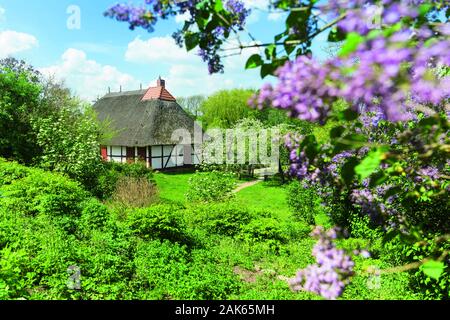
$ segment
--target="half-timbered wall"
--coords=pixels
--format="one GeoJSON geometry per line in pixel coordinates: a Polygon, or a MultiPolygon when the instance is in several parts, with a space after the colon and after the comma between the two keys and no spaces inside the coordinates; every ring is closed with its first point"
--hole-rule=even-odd
{"type": "MultiPolygon", "coordinates": [[[[184,166],[185,159],[184,154],[184,146],[180,145],[160,145],[158,146],[136,147],[114,146],[110,146],[102,147],[102,155],[106,160],[123,163],[139,161],[145,161],[148,167],[151,167],[157,169],[171,168],[184,166]]],[[[191,161],[195,164],[199,164],[198,156],[195,153],[193,144],[189,149],[191,150],[191,161]]]]}

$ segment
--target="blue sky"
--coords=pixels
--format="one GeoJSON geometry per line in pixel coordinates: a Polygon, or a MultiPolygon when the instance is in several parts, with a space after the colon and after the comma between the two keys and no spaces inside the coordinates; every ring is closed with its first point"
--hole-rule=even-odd
{"type": "MultiPolygon", "coordinates": [[[[110,0],[0,0],[0,58],[11,56],[24,59],[47,75],[63,80],[74,93],[87,100],[91,100],[106,93],[108,87],[117,92],[122,85],[124,91],[138,89],[141,83],[146,87],[153,84],[159,75],[166,79],[169,90],[176,96],[185,96],[197,94],[210,94],[219,89],[257,87],[262,83],[257,70],[244,70],[245,59],[257,50],[248,50],[241,55],[225,59],[225,74],[209,76],[206,66],[194,52],[186,53],[186,50],[176,47],[171,37],[172,33],[182,26],[182,17],[158,22],[153,33],[142,30],[130,31],[125,23],[119,23],[102,15],[106,8],[118,1],[110,0]],[[74,6],[80,10],[80,29],[69,29],[67,24],[74,11],[68,12],[74,6]]],[[[248,20],[247,29],[260,41],[270,41],[275,33],[283,30],[283,20],[281,15],[267,12],[266,5],[268,0],[244,0],[254,10],[248,20]]],[[[241,41],[251,41],[246,36],[242,35],[241,41]]],[[[320,52],[321,44],[316,44],[316,52],[320,52]]],[[[138,5],[143,0],[134,0],[138,5]]]]}

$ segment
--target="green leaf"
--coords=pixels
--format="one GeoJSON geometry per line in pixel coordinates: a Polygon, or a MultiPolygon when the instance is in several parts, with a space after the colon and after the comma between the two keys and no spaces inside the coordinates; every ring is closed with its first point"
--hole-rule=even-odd
{"type": "Polygon", "coordinates": [[[200,10],[202,9],[208,4],[209,0],[203,0],[199,2],[195,5],[196,8],[200,10]]]}
{"type": "Polygon", "coordinates": [[[338,118],[341,120],[352,121],[357,119],[358,117],[358,113],[350,108],[347,108],[347,109],[343,111],[338,114],[338,118]]]}
{"type": "Polygon", "coordinates": [[[421,267],[421,270],[429,277],[438,280],[442,273],[443,273],[445,266],[443,262],[432,260],[425,262],[421,267]]]}
{"type": "Polygon", "coordinates": [[[328,41],[331,42],[339,42],[345,40],[346,36],[345,32],[338,28],[333,28],[330,32],[328,36],[328,41]]]}
{"type": "Polygon", "coordinates": [[[246,69],[252,69],[261,66],[263,63],[263,61],[260,55],[258,54],[252,54],[254,55],[250,56],[246,63],[245,68],[246,69]]]}
{"type": "Polygon", "coordinates": [[[373,29],[375,30],[371,30],[367,35],[367,38],[368,40],[372,40],[378,37],[383,34],[381,30],[377,29],[373,29]]]}
{"type": "Polygon", "coordinates": [[[369,154],[363,159],[359,165],[355,167],[355,172],[359,177],[360,181],[361,181],[368,177],[374,172],[379,169],[380,165],[385,153],[382,149],[383,148],[377,148],[376,150],[369,152],[369,154]]]}
{"type": "Polygon", "coordinates": [[[268,46],[265,50],[265,54],[267,59],[271,59],[273,56],[275,59],[276,55],[276,45],[274,44],[272,44],[268,46]]]}
{"type": "Polygon", "coordinates": [[[185,38],[185,43],[187,51],[189,51],[196,47],[199,43],[199,34],[197,33],[186,33],[185,38]]]}
{"type": "Polygon", "coordinates": [[[282,38],[288,34],[288,32],[286,31],[284,32],[283,32],[279,34],[274,37],[274,41],[277,42],[282,39],[282,38]]]}
{"type": "Polygon", "coordinates": [[[384,172],[380,171],[374,174],[373,174],[370,180],[369,187],[375,187],[381,184],[388,179],[388,176],[385,175],[384,172]]]}
{"type": "Polygon", "coordinates": [[[216,0],[215,3],[214,8],[215,12],[219,12],[224,10],[222,1],[220,0],[216,0]]]}
{"type": "Polygon", "coordinates": [[[341,169],[341,176],[344,181],[346,185],[350,185],[355,175],[355,168],[358,164],[358,160],[354,157],[350,157],[344,164],[341,169]]]}
{"type": "Polygon", "coordinates": [[[356,134],[350,134],[343,136],[345,137],[337,138],[331,141],[334,145],[335,147],[333,151],[336,154],[342,151],[350,149],[355,149],[361,147],[365,145],[367,141],[367,137],[364,135],[354,133],[356,134]]]}
{"type": "Polygon", "coordinates": [[[196,22],[200,30],[204,30],[204,29],[207,24],[209,17],[207,16],[206,18],[201,15],[197,15],[195,19],[196,22]]]}
{"type": "Polygon", "coordinates": [[[341,137],[344,132],[345,132],[345,128],[342,126],[337,126],[339,127],[335,127],[330,130],[330,138],[336,138],[341,137]]]}
{"type": "Polygon", "coordinates": [[[433,6],[431,4],[427,3],[420,5],[419,8],[419,14],[420,16],[424,16],[431,10],[433,6]]]}
{"type": "Polygon", "coordinates": [[[274,70],[272,64],[263,64],[261,68],[260,74],[262,79],[268,75],[272,74],[274,70]]]}
{"type": "Polygon", "coordinates": [[[389,231],[384,235],[382,239],[382,243],[387,243],[394,239],[399,233],[397,230],[392,230],[390,231],[389,231]]]}
{"type": "Polygon", "coordinates": [[[418,126],[423,127],[430,127],[434,125],[438,124],[438,120],[436,118],[432,117],[426,117],[419,121],[418,126]]]}
{"type": "Polygon", "coordinates": [[[315,158],[317,154],[319,149],[315,135],[311,134],[309,134],[304,137],[302,141],[298,150],[299,153],[302,150],[304,150],[307,157],[311,160],[315,158]]]}
{"type": "Polygon", "coordinates": [[[399,194],[401,194],[403,190],[402,189],[401,187],[397,186],[395,187],[389,188],[386,192],[384,196],[384,199],[388,199],[390,197],[399,194]]]}
{"type": "Polygon", "coordinates": [[[298,27],[297,28],[297,32],[303,34],[303,31],[306,31],[307,26],[306,21],[309,15],[309,11],[305,10],[301,11],[291,11],[288,16],[286,20],[286,25],[287,29],[289,29],[294,26],[298,27]],[[301,26],[303,30],[299,30],[301,26]]]}
{"type": "Polygon", "coordinates": [[[364,41],[363,37],[357,33],[353,32],[352,32],[347,35],[347,36],[346,40],[342,48],[339,53],[339,56],[346,56],[353,52],[357,49],[358,45],[364,41]]]}

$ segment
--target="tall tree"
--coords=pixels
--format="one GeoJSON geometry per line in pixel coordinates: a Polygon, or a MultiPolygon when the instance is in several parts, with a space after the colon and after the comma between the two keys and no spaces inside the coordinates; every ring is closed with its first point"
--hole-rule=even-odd
{"type": "Polygon", "coordinates": [[[16,60],[9,59],[0,61],[0,156],[10,159],[14,159],[22,163],[31,163],[40,153],[40,149],[36,141],[36,136],[32,128],[30,120],[39,111],[42,88],[41,84],[37,80],[39,75],[32,68],[23,63],[16,60]]]}
{"type": "Polygon", "coordinates": [[[241,89],[234,89],[230,90],[223,90],[216,93],[207,98],[202,104],[200,108],[202,114],[201,119],[207,127],[230,128],[232,127],[241,119],[249,117],[253,117],[256,111],[248,106],[247,102],[254,92],[253,90],[241,89]]]}
{"type": "Polygon", "coordinates": [[[200,108],[202,104],[206,99],[206,97],[202,95],[196,95],[192,96],[184,97],[177,98],[177,101],[183,109],[196,119],[200,116],[201,116],[201,113],[200,108]]]}

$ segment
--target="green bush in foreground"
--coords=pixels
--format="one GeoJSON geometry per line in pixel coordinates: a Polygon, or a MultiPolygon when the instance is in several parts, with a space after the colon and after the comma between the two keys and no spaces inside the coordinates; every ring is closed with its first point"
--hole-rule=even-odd
{"type": "Polygon", "coordinates": [[[287,200],[288,206],[292,209],[293,215],[296,219],[304,221],[311,225],[315,225],[315,217],[321,211],[320,204],[320,200],[315,190],[311,188],[307,188],[302,185],[299,181],[295,181],[290,183],[287,189],[288,191],[287,200]]]}
{"type": "Polygon", "coordinates": [[[189,189],[186,195],[187,200],[195,202],[204,202],[223,201],[229,199],[233,196],[232,192],[236,184],[233,175],[217,171],[211,172],[197,172],[189,181],[189,189]]]}
{"type": "MultiPolygon", "coordinates": [[[[61,175],[31,168],[24,169],[19,165],[0,162],[0,166],[10,166],[14,168],[2,177],[9,182],[0,187],[0,192],[7,197],[0,197],[0,299],[81,299],[85,300],[110,299],[313,299],[318,297],[307,293],[294,294],[283,279],[294,276],[299,265],[303,267],[312,262],[310,252],[314,242],[308,235],[311,227],[304,222],[288,220],[271,212],[259,211],[231,202],[191,204],[188,208],[162,204],[140,209],[111,209],[92,197],[75,182],[61,175]],[[71,276],[76,275],[76,269],[81,273],[78,284],[71,276]]],[[[381,290],[367,289],[365,277],[358,277],[345,294],[345,299],[420,298],[407,285],[412,276],[403,272],[401,276],[383,276],[381,290]]],[[[369,264],[390,266],[389,262],[373,259],[357,262],[357,267],[362,270],[369,264]]],[[[369,239],[347,239],[343,245],[350,248],[370,243],[369,239]]],[[[380,254],[385,248],[378,244],[380,254]]]]}
{"type": "Polygon", "coordinates": [[[186,219],[191,226],[194,227],[200,228],[211,234],[216,234],[220,235],[233,236],[240,232],[241,228],[248,223],[249,223],[254,216],[254,214],[244,207],[232,202],[223,202],[225,203],[211,204],[203,204],[190,207],[186,212],[186,219]]]}
{"type": "Polygon", "coordinates": [[[144,239],[165,239],[176,242],[182,242],[187,241],[189,237],[185,232],[185,228],[177,207],[168,205],[157,205],[147,208],[134,210],[129,212],[127,222],[130,229],[134,234],[144,239]]]}

